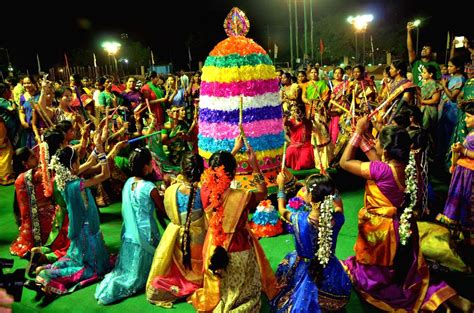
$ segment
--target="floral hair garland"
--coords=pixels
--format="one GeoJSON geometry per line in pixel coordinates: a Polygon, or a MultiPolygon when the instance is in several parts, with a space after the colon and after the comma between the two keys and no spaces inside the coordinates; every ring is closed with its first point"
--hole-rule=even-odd
{"type": "Polygon", "coordinates": [[[44,190],[44,195],[47,197],[51,197],[53,193],[53,185],[50,174],[48,166],[50,160],[49,149],[48,143],[44,141],[39,145],[40,151],[41,172],[42,174],[42,183],[44,190]]]}
{"type": "Polygon", "coordinates": [[[59,191],[63,191],[65,188],[67,182],[75,180],[80,178],[77,176],[72,174],[70,170],[65,167],[59,160],[58,156],[53,156],[51,159],[51,167],[55,172],[55,181],[57,185],[59,191]]]}
{"type": "Polygon", "coordinates": [[[409,162],[405,169],[406,183],[405,193],[410,195],[410,203],[406,207],[400,217],[399,228],[400,243],[403,245],[406,245],[407,241],[411,235],[410,220],[412,216],[413,210],[416,204],[417,200],[418,183],[417,182],[416,162],[415,160],[414,153],[410,152],[409,162]]]}
{"type": "Polygon", "coordinates": [[[319,247],[316,253],[316,256],[321,264],[324,268],[328,264],[332,251],[332,215],[335,210],[333,200],[333,195],[328,195],[330,196],[326,196],[319,209],[320,211],[318,233],[318,245],[319,247]]]}
{"type": "Polygon", "coordinates": [[[225,191],[229,188],[231,181],[224,169],[224,166],[220,166],[215,169],[211,168],[206,169],[204,173],[204,184],[207,185],[210,191],[210,206],[215,210],[210,220],[209,225],[212,235],[212,243],[216,246],[223,246],[226,239],[226,235],[222,227],[223,223],[224,209],[222,201],[222,197],[225,191]]]}

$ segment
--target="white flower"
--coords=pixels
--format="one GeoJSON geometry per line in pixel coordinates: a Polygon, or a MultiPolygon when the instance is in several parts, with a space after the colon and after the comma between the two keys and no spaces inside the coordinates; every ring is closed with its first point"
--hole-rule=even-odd
{"type": "Polygon", "coordinates": [[[418,187],[417,183],[416,164],[414,154],[410,152],[409,164],[405,167],[406,184],[405,193],[409,194],[410,198],[410,202],[408,206],[407,205],[400,217],[399,228],[400,243],[405,246],[411,234],[410,225],[410,218],[412,217],[412,213],[417,201],[417,195],[418,187]]]}
{"type": "Polygon", "coordinates": [[[326,196],[323,202],[320,207],[320,211],[318,233],[318,243],[319,247],[316,255],[320,263],[324,268],[328,263],[331,255],[332,241],[332,215],[334,211],[333,196],[326,196]]]}

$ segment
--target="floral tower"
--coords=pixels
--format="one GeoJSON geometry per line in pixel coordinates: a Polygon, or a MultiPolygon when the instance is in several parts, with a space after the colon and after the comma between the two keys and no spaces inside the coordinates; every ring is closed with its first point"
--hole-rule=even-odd
{"type": "MultiPolygon", "coordinates": [[[[208,160],[213,153],[220,150],[231,151],[239,134],[244,135],[244,141],[250,145],[255,152],[268,185],[274,185],[276,176],[281,166],[281,157],[283,153],[284,133],[282,118],[282,110],[279,98],[279,88],[273,64],[265,50],[251,39],[246,37],[249,29],[249,22],[244,12],[237,8],[233,8],[224,21],[224,26],[228,38],[218,43],[209,54],[202,69],[202,77],[200,96],[198,145],[201,156],[208,160]]],[[[236,156],[238,166],[236,177],[239,187],[251,189],[255,187],[247,157],[245,151],[240,151],[236,156]]]]}

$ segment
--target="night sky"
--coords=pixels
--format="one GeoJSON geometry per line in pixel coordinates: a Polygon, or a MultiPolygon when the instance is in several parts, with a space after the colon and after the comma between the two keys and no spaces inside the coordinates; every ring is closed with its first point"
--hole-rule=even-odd
{"type": "MultiPolygon", "coordinates": [[[[126,33],[129,41],[138,41],[153,50],[156,63],[174,62],[175,68],[187,65],[188,54],[186,44],[190,42],[194,70],[198,60],[203,61],[215,44],[227,37],[222,26],[225,17],[233,6],[237,6],[246,12],[251,24],[249,36],[266,49],[273,41],[278,42],[283,55],[288,47],[288,0],[282,0],[203,0],[198,1],[151,1],[128,1],[126,6],[117,6],[111,1],[83,1],[78,5],[71,1],[55,4],[44,2],[33,4],[24,2],[11,5],[22,6],[2,13],[2,33],[0,37],[0,47],[7,48],[14,66],[23,70],[36,71],[36,52],[40,56],[42,68],[47,68],[55,64],[62,65],[64,53],[71,53],[76,47],[94,51],[98,57],[99,62],[105,58],[105,52],[100,46],[101,42],[107,39],[120,39],[120,34],[126,33]],[[48,12],[40,15],[39,10],[48,12]]],[[[424,26],[420,30],[420,40],[431,42],[438,51],[445,49],[447,31],[473,39],[472,23],[469,19],[466,1],[450,0],[449,5],[439,6],[431,1],[401,0],[358,0],[314,0],[314,18],[333,12],[347,12],[347,16],[368,13],[374,14],[374,33],[377,23],[394,23],[401,20],[405,22],[417,17],[424,17],[424,26]]],[[[6,63],[5,50],[0,48],[0,64],[6,63]]],[[[303,15],[301,10],[300,22],[302,25],[303,15]]],[[[341,23],[348,23],[342,19],[341,23]]]]}

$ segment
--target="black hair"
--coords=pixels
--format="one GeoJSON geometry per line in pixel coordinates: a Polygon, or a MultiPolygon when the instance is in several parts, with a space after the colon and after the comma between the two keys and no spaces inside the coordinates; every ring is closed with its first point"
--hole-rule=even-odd
{"type": "Polygon", "coordinates": [[[191,152],[186,152],[183,156],[180,164],[182,169],[182,173],[185,177],[191,184],[191,188],[188,200],[187,207],[187,213],[184,230],[182,237],[181,244],[181,250],[183,254],[183,264],[186,268],[191,269],[190,227],[192,219],[192,214],[193,206],[195,199],[196,195],[197,183],[200,181],[201,175],[204,171],[204,160],[199,154],[191,152]]]}
{"type": "Polygon", "coordinates": [[[0,83],[0,97],[3,97],[4,93],[8,90],[9,90],[8,86],[5,83],[1,82],[0,83]]]}
{"type": "Polygon", "coordinates": [[[60,131],[64,134],[66,134],[68,130],[72,129],[73,127],[73,125],[71,121],[67,120],[62,120],[56,125],[56,129],[60,131]]]}
{"type": "Polygon", "coordinates": [[[51,156],[56,154],[57,150],[59,150],[63,142],[64,142],[65,136],[63,132],[58,130],[52,129],[48,129],[43,135],[43,137],[44,141],[48,144],[49,154],[51,156]]]}
{"type": "Polygon", "coordinates": [[[428,144],[430,139],[428,133],[425,129],[421,128],[408,128],[408,132],[412,143],[411,149],[414,150],[420,149],[422,151],[426,150],[428,148],[428,144]]]}
{"type": "Polygon", "coordinates": [[[64,94],[68,89],[71,93],[72,95],[73,91],[69,86],[63,86],[55,90],[54,95],[57,101],[59,102],[59,101],[63,96],[64,94]]]}
{"type": "Polygon", "coordinates": [[[386,66],[384,70],[384,73],[390,76],[390,66],[386,66]]]}
{"type": "Polygon", "coordinates": [[[396,60],[392,61],[392,65],[396,68],[395,69],[400,71],[400,76],[406,78],[407,74],[407,64],[405,61],[401,60],[396,60]]]}
{"type": "Polygon", "coordinates": [[[408,109],[404,108],[403,108],[394,116],[393,120],[396,124],[397,125],[401,127],[406,128],[410,125],[410,112],[408,109]]]}
{"type": "Polygon", "coordinates": [[[25,172],[26,169],[23,163],[27,161],[29,157],[33,154],[32,150],[26,147],[22,147],[15,150],[15,156],[13,159],[13,170],[16,177],[22,173],[25,172]]]}
{"type": "Polygon", "coordinates": [[[147,165],[151,162],[152,158],[151,151],[146,148],[135,148],[130,155],[129,160],[129,166],[132,177],[133,176],[141,178],[146,179],[144,172],[143,174],[143,169],[145,165],[147,165]]]}
{"type": "MultiPolygon", "coordinates": [[[[212,154],[209,160],[209,166],[214,169],[220,166],[224,166],[224,169],[231,181],[235,176],[237,165],[236,159],[230,152],[221,150],[212,154]]],[[[213,255],[211,257],[209,267],[210,270],[215,273],[219,270],[227,267],[229,260],[227,252],[223,246],[217,246],[214,251],[213,255]]]]}
{"type": "Polygon", "coordinates": [[[428,73],[434,75],[432,76],[436,77],[436,71],[437,73],[436,67],[431,64],[427,64],[429,65],[425,65],[424,67],[428,73]]]}
{"type": "Polygon", "coordinates": [[[474,101],[471,100],[471,102],[467,103],[464,108],[463,110],[466,114],[467,113],[471,115],[474,115],[474,101]]]}
{"type": "Polygon", "coordinates": [[[365,71],[365,67],[363,65],[359,64],[355,65],[355,67],[354,65],[353,70],[357,68],[358,70],[359,68],[359,70],[364,77],[365,71]]]}
{"type": "MultiPolygon", "coordinates": [[[[324,201],[325,197],[334,194],[336,191],[335,183],[329,176],[320,174],[313,174],[306,179],[305,183],[306,189],[310,194],[312,203],[318,203],[324,201]]],[[[310,276],[319,287],[323,281],[323,273],[324,267],[320,263],[319,259],[316,255],[317,250],[319,249],[318,236],[316,235],[313,239],[313,245],[315,250],[313,258],[311,260],[308,268],[310,276]]],[[[317,226],[314,228],[317,230],[317,226]]]]}
{"type": "Polygon", "coordinates": [[[449,60],[453,65],[459,69],[460,73],[462,73],[464,76],[464,63],[462,58],[458,56],[455,56],[449,60]]]}
{"type": "Polygon", "coordinates": [[[237,163],[235,158],[230,152],[221,150],[216,152],[212,154],[209,160],[209,166],[213,168],[216,168],[220,166],[224,166],[224,169],[227,174],[231,180],[234,179],[235,173],[236,173],[237,163]]]}
{"type": "Polygon", "coordinates": [[[72,169],[72,166],[76,161],[79,155],[75,152],[74,148],[70,146],[66,146],[56,152],[56,156],[57,156],[60,163],[66,168],[70,170],[72,169]]]}
{"type": "Polygon", "coordinates": [[[403,162],[407,164],[409,159],[409,154],[410,150],[411,142],[408,132],[405,128],[398,126],[390,125],[384,127],[381,131],[379,137],[379,141],[382,147],[386,150],[390,157],[398,161],[403,162]]]}

